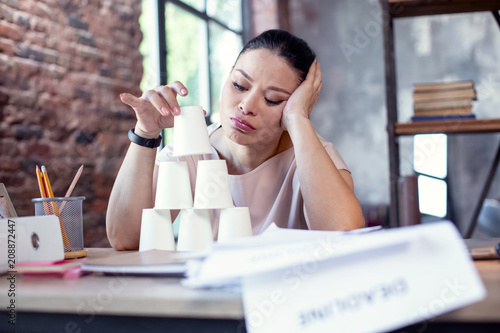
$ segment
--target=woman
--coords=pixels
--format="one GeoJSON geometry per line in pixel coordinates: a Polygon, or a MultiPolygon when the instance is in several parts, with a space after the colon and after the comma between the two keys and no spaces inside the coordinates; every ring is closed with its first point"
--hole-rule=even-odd
{"type": "MultiPolygon", "coordinates": [[[[213,154],[184,157],[180,159],[187,162],[192,176],[196,171],[196,161],[203,159],[223,159],[227,162],[233,198],[236,206],[249,207],[251,215],[254,234],[261,232],[274,221],[279,227],[325,230],[348,230],[365,226],[359,203],[354,193],[352,176],[334,146],[317,135],[309,119],[310,114],[322,88],[321,70],[314,53],[303,40],[281,30],[268,30],[250,41],[241,51],[223,88],[220,109],[220,124],[213,124],[208,128],[213,154]]],[[[184,96],[188,94],[187,88],[180,81],[144,92],[140,99],[127,93],[120,96],[122,101],[133,108],[138,119],[131,140],[139,143],[131,143],[111,193],[107,215],[107,232],[111,245],[116,249],[138,249],[142,208],[153,208],[156,189],[157,169],[156,161],[179,160],[172,156],[172,147],[168,146],[157,155],[157,150],[142,146],[144,139],[157,139],[162,129],[173,127],[173,118],[181,113],[176,95],[184,96]]],[[[213,231],[217,233],[217,212],[212,212],[213,231]]],[[[171,212],[174,219],[178,212],[171,212]]]]}

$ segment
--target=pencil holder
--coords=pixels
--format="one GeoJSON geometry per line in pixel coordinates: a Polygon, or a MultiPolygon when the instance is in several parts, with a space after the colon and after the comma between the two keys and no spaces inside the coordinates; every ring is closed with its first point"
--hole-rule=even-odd
{"type": "Polygon", "coordinates": [[[82,202],[86,198],[82,196],[80,197],[66,197],[44,198],[37,198],[31,199],[35,206],[35,216],[56,215],[59,219],[63,243],[65,252],[65,258],[72,258],[85,256],[87,250],[84,250],[83,229],[82,206],[82,202]]]}

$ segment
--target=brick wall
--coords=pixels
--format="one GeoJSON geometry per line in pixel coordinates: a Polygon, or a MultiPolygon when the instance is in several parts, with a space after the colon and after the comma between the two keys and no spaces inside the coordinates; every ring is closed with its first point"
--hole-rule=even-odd
{"type": "Polygon", "coordinates": [[[129,142],[125,133],[135,124],[134,112],[119,101],[118,95],[125,91],[140,95],[139,85],[142,75],[142,58],[138,50],[142,37],[138,21],[141,10],[141,1],[133,0],[1,0],[0,5],[0,182],[5,184],[19,216],[35,215],[31,198],[40,197],[35,174],[35,165],[46,165],[55,195],[63,197],[80,165],[84,164],[84,171],[73,194],[85,196],[84,207],[85,246],[108,246],[105,234],[105,213],[111,188],[129,142]]]}
{"type": "Polygon", "coordinates": [[[252,14],[253,36],[255,36],[266,30],[270,29],[274,29],[279,27],[279,16],[278,18],[279,11],[278,0],[252,0],[251,3],[252,14]]]}

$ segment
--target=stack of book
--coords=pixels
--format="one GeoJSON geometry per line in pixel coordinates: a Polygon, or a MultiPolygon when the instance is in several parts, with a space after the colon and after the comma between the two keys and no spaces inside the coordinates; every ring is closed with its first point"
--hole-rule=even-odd
{"type": "Polygon", "coordinates": [[[477,100],[477,96],[473,81],[455,81],[457,82],[421,84],[415,84],[413,93],[414,105],[414,115],[411,121],[455,120],[453,119],[476,119],[472,111],[472,101],[477,100]]]}

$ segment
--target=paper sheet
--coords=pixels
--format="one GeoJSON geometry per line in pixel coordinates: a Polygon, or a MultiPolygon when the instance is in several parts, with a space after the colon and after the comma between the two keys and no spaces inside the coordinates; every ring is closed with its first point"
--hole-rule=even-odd
{"type": "Polygon", "coordinates": [[[253,237],[230,245],[216,246],[189,276],[184,282],[188,287],[221,287],[241,283],[247,330],[251,333],[292,332],[309,333],[333,331],[344,332],[362,332],[387,331],[410,325],[480,300],[485,297],[485,290],[472,262],[462,238],[451,221],[362,233],[317,232],[290,230],[270,230],[262,236],[253,237]]]}

